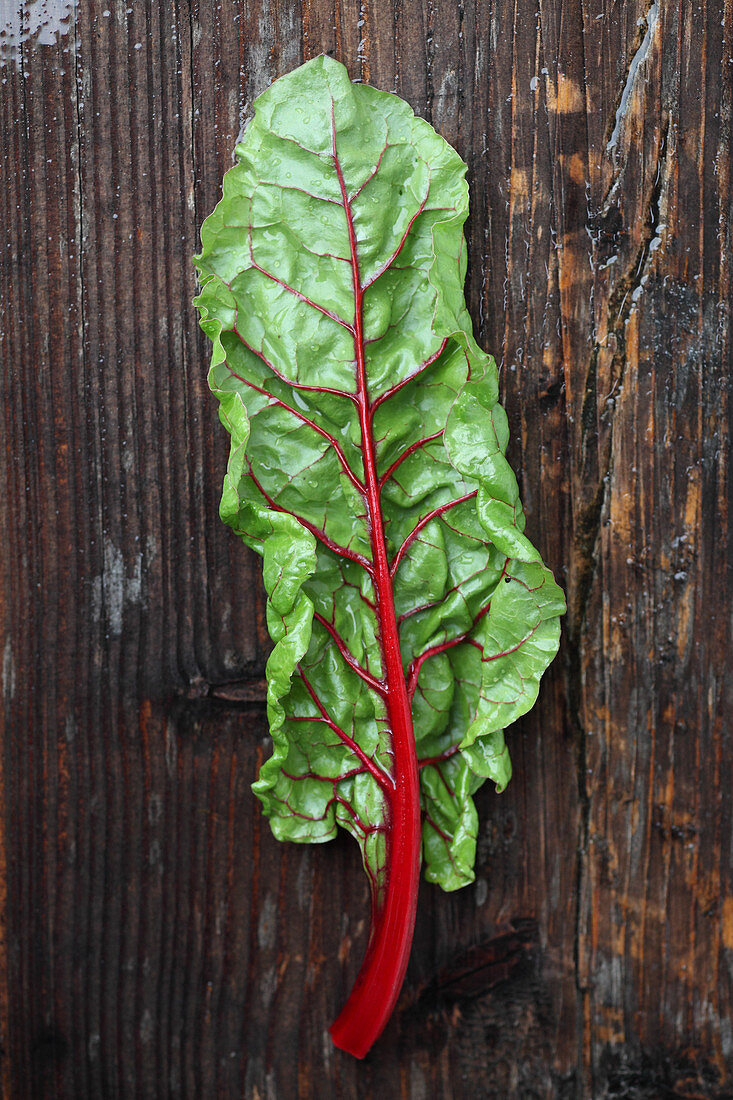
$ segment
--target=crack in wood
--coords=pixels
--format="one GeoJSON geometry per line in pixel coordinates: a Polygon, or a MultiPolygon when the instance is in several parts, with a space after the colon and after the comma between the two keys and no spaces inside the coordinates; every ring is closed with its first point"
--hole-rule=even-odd
{"type": "Polygon", "coordinates": [[[243,707],[249,710],[253,704],[265,704],[267,697],[267,680],[261,677],[245,678],[228,681],[210,682],[202,677],[195,677],[190,679],[188,685],[181,694],[185,698],[192,701],[211,699],[227,705],[233,709],[243,707]]]}
{"type": "Polygon", "coordinates": [[[640,21],[640,34],[641,40],[632,57],[627,70],[627,77],[621,92],[615,113],[615,119],[613,128],[606,146],[607,151],[611,152],[617,147],[628,108],[641,66],[646,60],[651,48],[656,28],[659,22],[658,0],[653,0],[643,21],[640,21]]]}
{"type": "MultiPolygon", "coordinates": [[[[623,383],[626,365],[626,328],[631,312],[639,298],[647,281],[654,251],[653,242],[659,238],[661,200],[670,169],[668,157],[669,118],[663,128],[656,160],[656,173],[649,198],[641,201],[648,206],[648,213],[637,249],[624,274],[616,282],[607,307],[608,324],[606,341],[613,336],[615,346],[611,361],[612,379],[611,390],[604,400],[605,409],[615,410],[617,396],[623,383]]],[[[609,451],[606,464],[606,472],[610,472],[610,438],[609,434],[609,451]]],[[[600,345],[596,344],[593,351],[597,354],[600,345]]]]}

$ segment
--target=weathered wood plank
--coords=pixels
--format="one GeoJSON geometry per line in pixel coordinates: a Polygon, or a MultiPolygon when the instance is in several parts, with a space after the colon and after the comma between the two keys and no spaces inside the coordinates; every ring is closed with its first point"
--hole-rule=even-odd
{"type": "Polygon", "coordinates": [[[11,994],[3,1045],[10,1055],[2,1070],[6,1092],[17,1082],[53,1085],[55,1057],[64,1043],[52,1022],[58,1002],[57,984],[72,983],[72,959],[68,953],[59,954],[55,927],[59,914],[74,910],[73,882],[67,871],[69,846],[76,842],[75,824],[67,813],[69,763],[68,744],[56,725],[57,707],[63,707],[70,684],[44,678],[43,668],[57,663],[62,649],[59,626],[65,623],[72,639],[78,623],[74,597],[85,547],[75,539],[80,524],[74,501],[88,474],[73,452],[83,443],[83,417],[75,400],[80,379],[81,313],[79,198],[75,166],[78,150],[73,48],[64,34],[56,45],[46,48],[55,62],[47,71],[33,65],[24,45],[4,53],[2,107],[8,187],[3,254],[3,452],[4,458],[3,529],[12,552],[4,556],[3,614],[5,830],[8,885],[6,984],[11,994]]]}
{"type": "Polygon", "coordinates": [[[597,209],[601,234],[594,274],[596,377],[593,381],[600,469],[605,476],[581,650],[584,685],[582,715],[588,765],[588,893],[580,928],[580,964],[587,981],[585,1047],[591,1082],[599,1089],[610,1074],[630,1084],[639,1070],[653,1084],[715,1096],[730,1078],[730,975],[725,973],[726,932],[721,910],[730,891],[729,811],[720,794],[730,750],[730,724],[723,718],[730,685],[729,633],[722,611],[730,597],[726,532],[727,455],[724,442],[730,367],[728,257],[730,224],[729,161],[731,12],[714,3],[704,8],[653,6],[631,66],[597,209]]]}
{"type": "MultiPolygon", "coordinates": [[[[141,745],[139,712],[150,692],[157,699],[203,681],[225,681],[262,667],[263,635],[254,628],[258,595],[248,561],[205,516],[215,517],[223,454],[215,446],[216,416],[206,396],[202,352],[190,300],[195,285],[190,260],[197,239],[191,159],[190,20],[183,20],[180,47],[185,69],[153,12],[86,7],[52,42],[27,41],[18,60],[4,65],[3,126],[12,184],[6,212],[3,275],[13,292],[3,295],[3,387],[4,520],[12,550],[4,562],[6,847],[8,864],[8,985],[13,992],[4,1046],[7,1091],[11,1095],[115,1095],[159,1081],[150,1052],[147,1019],[164,1026],[167,1006],[156,1007],[161,976],[155,948],[163,917],[146,832],[148,773],[166,744],[141,745]]],[[[168,1038],[181,1029],[176,1016],[168,1038]]]]}
{"type": "Polygon", "coordinates": [[[733,1071],[730,753],[728,431],[733,11],[729,3],[601,3],[324,0],[105,5],[90,0],[66,22],[0,51],[3,178],[1,283],[4,486],[0,516],[9,551],[0,559],[3,663],[3,917],[6,939],[0,974],[3,1091],[10,1097],[576,1097],[728,1094],[733,1071]],[[349,841],[309,849],[276,844],[248,789],[268,744],[260,699],[267,643],[257,565],[215,517],[227,443],[204,385],[207,348],[196,327],[191,256],[253,98],[276,76],[324,50],[344,60],[352,76],[401,93],[457,147],[470,166],[469,305],[482,342],[497,356],[530,533],[569,592],[563,652],[545,680],[538,709],[511,732],[515,779],[502,797],[483,791],[476,886],[449,896],[423,886],[413,956],[397,1014],[374,1053],[360,1064],[332,1048],[324,1033],[357,971],[367,932],[367,888],[349,841]]]}

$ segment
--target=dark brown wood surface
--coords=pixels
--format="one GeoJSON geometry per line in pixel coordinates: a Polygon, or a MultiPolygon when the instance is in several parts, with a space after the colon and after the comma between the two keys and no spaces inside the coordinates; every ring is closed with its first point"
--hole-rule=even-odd
{"type": "Polygon", "coordinates": [[[730,0],[582,0],[190,0],[82,0],[0,6],[0,271],[2,387],[0,529],[3,722],[0,830],[0,996],[5,1097],[235,1099],[733,1097],[733,834],[729,545],[728,541],[733,9],[730,0]],[[275,77],[324,50],[344,61],[353,77],[401,94],[454,144],[470,166],[469,305],[480,340],[498,359],[529,530],[569,595],[562,647],[532,714],[510,732],[516,775],[505,794],[481,793],[477,885],[450,896],[423,886],[414,948],[402,1000],[381,1042],[362,1064],[333,1048],[325,1033],[359,965],[368,924],[367,884],[351,841],[309,848],[276,843],[248,787],[268,749],[262,680],[267,647],[258,564],[216,518],[227,443],[205,383],[208,352],[191,305],[198,226],[214,204],[250,101],[275,77]]]}

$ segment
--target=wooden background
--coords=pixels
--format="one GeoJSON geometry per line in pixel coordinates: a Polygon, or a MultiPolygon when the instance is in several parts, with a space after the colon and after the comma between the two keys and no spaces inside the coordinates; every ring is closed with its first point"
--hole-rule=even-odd
{"type": "Polygon", "coordinates": [[[3,727],[0,854],[2,1081],[6,1098],[239,1098],[271,1100],[350,1098],[733,1097],[733,908],[728,537],[733,5],[724,0],[472,0],[98,0],[10,3],[0,4],[0,265],[2,386],[0,503],[3,727]],[[482,792],[477,884],[454,895],[423,887],[413,954],[400,1007],[375,1051],[362,1064],[333,1049],[325,1033],[362,959],[368,911],[366,882],[352,841],[303,848],[275,843],[248,788],[267,749],[262,677],[267,645],[258,565],[216,517],[228,441],[204,384],[208,354],[192,306],[197,228],[214,203],[249,103],[275,77],[323,50],[345,61],[352,76],[405,96],[468,160],[471,191],[469,305],[481,342],[497,356],[530,533],[569,594],[563,644],[533,713],[510,733],[516,777],[504,795],[482,792]]]}

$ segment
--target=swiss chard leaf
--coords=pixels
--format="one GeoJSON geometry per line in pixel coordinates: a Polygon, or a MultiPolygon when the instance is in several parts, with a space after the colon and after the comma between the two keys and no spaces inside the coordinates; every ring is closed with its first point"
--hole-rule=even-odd
{"type": "Polygon", "coordinates": [[[321,56],[274,83],[261,97],[224,183],[223,199],[202,226],[200,323],[214,345],[209,378],[232,442],[220,515],[263,559],[268,625],[274,644],[267,666],[269,719],[274,749],[254,786],[278,839],[326,842],[343,826],[358,842],[372,887],[374,923],[368,956],[353,996],[362,1001],[333,1026],[334,1041],[359,1055],[379,1034],[399,990],[411,938],[420,850],[428,878],[451,890],[472,881],[478,823],[472,795],[488,777],[502,790],[512,773],[502,730],[535,703],[541,675],[557,650],[564,597],[526,536],[516,480],[504,456],[508,435],[494,361],[476,345],[464,301],[466,251],[462,228],[469,208],[464,164],[454,150],[396,96],[350,82],[343,65],[321,56]],[[377,963],[389,992],[381,1012],[374,1010],[377,963]]]}

